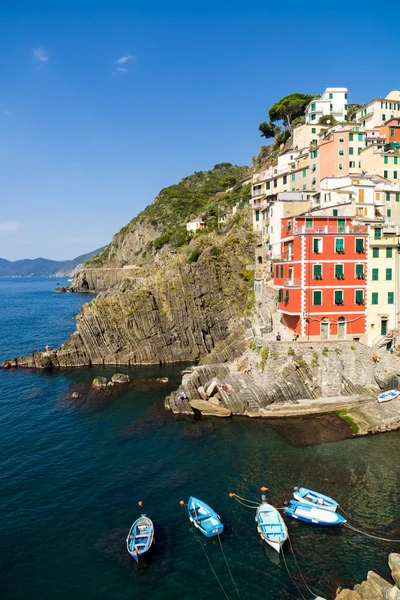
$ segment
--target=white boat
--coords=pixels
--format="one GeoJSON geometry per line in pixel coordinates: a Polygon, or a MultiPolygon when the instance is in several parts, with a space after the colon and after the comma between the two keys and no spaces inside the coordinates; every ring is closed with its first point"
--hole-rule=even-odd
{"type": "Polygon", "coordinates": [[[264,502],[258,507],[256,515],[257,529],[262,539],[279,553],[283,544],[287,540],[288,532],[282,517],[276,508],[265,502],[264,502]]]}
{"type": "Polygon", "coordinates": [[[381,403],[389,401],[394,399],[400,396],[400,390],[393,389],[382,393],[377,396],[378,403],[381,403]]]}

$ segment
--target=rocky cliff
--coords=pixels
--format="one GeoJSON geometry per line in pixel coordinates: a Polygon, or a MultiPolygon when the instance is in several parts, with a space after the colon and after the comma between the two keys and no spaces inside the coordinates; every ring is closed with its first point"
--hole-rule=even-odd
{"type": "Polygon", "coordinates": [[[390,553],[388,562],[391,573],[392,581],[388,581],[373,571],[369,571],[366,580],[360,584],[355,585],[354,590],[346,589],[341,590],[336,596],[336,600],[400,600],[400,554],[394,553],[390,553]]]}

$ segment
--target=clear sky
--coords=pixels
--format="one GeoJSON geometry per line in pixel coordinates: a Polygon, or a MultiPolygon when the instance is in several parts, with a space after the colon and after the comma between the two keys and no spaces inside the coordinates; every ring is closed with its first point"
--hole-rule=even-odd
{"type": "Polygon", "coordinates": [[[261,143],[257,125],[267,118],[270,104],[290,92],[321,93],[328,85],[349,87],[349,102],[365,102],[400,87],[400,64],[397,44],[399,5],[391,0],[384,3],[354,2],[315,3],[220,0],[47,0],[0,0],[0,257],[11,260],[41,256],[54,259],[69,259],[108,243],[113,235],[151,201],[161,188],[177,182],[191,172],[212,168],[215,163],[250,164],[261,143]]]}

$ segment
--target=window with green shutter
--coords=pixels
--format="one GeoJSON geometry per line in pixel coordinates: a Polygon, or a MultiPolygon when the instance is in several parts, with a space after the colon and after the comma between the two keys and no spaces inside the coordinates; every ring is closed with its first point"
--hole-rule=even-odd
{"type": "Polygon", "coordinates": [[[315,113],[311,115],[311,120],[316,120],[316,114],[315,113]]]}
{"type": "Polygon", "coordinates": [[[357,265],[356,263],[356,278],[359,279],[364,279],[364,266],[362,263],[358,263],[357,265]]]}
{"type": "Polygon", "coordinates": [[[318,253],[322,252],[322,239],[320,238],[314,238],[313,241],[313,251],[314,253],[318,253]]]}
{"type": "Polygon", "coordinates": [[[353,155],[354,153],[354,149],[353,147],[349,147],[349,155],[353,155]]]}
{"type": "Polygon", "coordinates": [[[337,209],[333,209],[333,216],[338,216],[338,210],[337,209]]]}
{"type": "Polygon", "coordinates": [[[287,182],[287,177],[285,174],[283,177],[283,184],[284,186],[287,182]]]}
{"type": "Polygon", "coordinates": [[[358,147],[358,155],[360,155],[362,151],[362,148],[360,147],[358,147]]]}
{"type": "Polygon", "coordinates": [[[388,292],[388,304],[394,304],[394,292],[388,292]]]}
{"type": "Polygon", "coordinates": [[[283,278],[284,276],[284,267],[282,264],[280,267],[280,277],[283,278]]]}
{"type": "Polygon", "coordinates": [[[384,164],[387,165],[388,163],[388,156],[384,156],[384,164]]]}
{"type": "Polygon", "coordinates": [[[316,134],[316,128],[313,127],[311,130],[312,135],[313,134],[316,134]]]}
{"type": "Polygon", "coordinates": [[[391,209],[387,209],[387,217],[389,217],[390,219],[391,215],[391,209]]]}
{"type": "Polygon", "coordinates": [[[342,162],[341,164],[340,162],[338,166],[339,170],[342,170],[343,168],[342,162]]]}
{"type": "Polygon", "coordinates": [[[339,155],[342,156],[344,156],[344,150],[342,149],[339,150],[339,155]]]}
{"type": "Polygon", "coordinates": [[[382,120],[385,121],[386,121],[386,115],[384,114],[382,114],[382,120]]]}
{"type": "Polygon", "coordinates": [[[344,253],[344,238],[336,238],[335,241],[335,252],[338,253],[344,253]]]}
{"type": "Polygon", "coordinates": [[[386,192],[385,198],[386,196],[386,201],[390,201],[390,192],[386,192]]]}
{"type": "Polygon", "coordinates": [[[311,111],[315,111],[316,104],[314,103],[312,103],[311,106],[311,111]]]}
{"type": "Polygon", "coordinates": [[[256,221],[259,221],[259,212],[261,212],[257,209],[255,212],[256,221]]]}
{"type": "Polygon", "coordinates": [[[377,292],[373,292],[372,295],[372,305],[377,305],[378,303],[378,294],[377,292]]]}
{"type": "Polygon", "coordinates": [[[388,179],[388,171],[386,170],[384,170],[384,175],[383,175],[385,179],[388,179]]]}
{"type": "Polygon", "coordinates": [[[378,247],[374,247],[372,250],[372,254],[373,258],[379,258],[379,249],[378,247]]]}
{"type": "Polygon", "coordinates": [[[335,264],[335,270],[334,268],[335,274],[335,278],[338,279],[344,279],[344,265],[342,264],[335,264]]]}
{"type": "Polygon", "coordinates": [[[393,164],[396,165],[398,164],[398,157],[396,156],[394,156],[393,160],[393,164]]]}
{"type": "Polygon", "coordinates": [[[277,264],[275,271],[275,277],[279,277],[279,267],[277,264]]]}
{"type": "Polygon", "coordinates": [[[364,239],[362,238],[356,238],[356,252],[359,253],[364,253],[364,239]]]}
{"type": "Polygon", "coordinates": [[[386,280],[388,281],[392,280],[392,270],[391,268],[387,268],[386,271],[386,280]]]}
{"type": "Polygon", "coordinates": [[[311,218],[306,218],[305,223],[305,228],[308,229],[313,229],[314,223],[313,219],[311,218]]]}
{"type": "Polygon", "coordinates": [[[292,173],[291,178],[292,181],[294,181],[296,177],[296,174],[294,173],[292,173]]]}
{"type": "Polygon", "coordinates": [[[333,93],[329,93],[329,99],[333,99],[333,93]]]}
{"type": "Polygon", "coordinates": [[[289,290],[286,290],[286,293],[284,297],[284,302],[287,303],[289,302],[289,290]]]}
{"type": "Polygon", "coordinates": [[[360,133],[358,135],[358,141],[363,141],[363,135],[364,134],[360,133]]]}
{"type": "Polygon", "coordinates": [[[335,290],[334,293],[334,303],[337,305],[341,305],[344,303],[343,296],[343,291],[341,290],[335,290]]]}
{"type": "Polygon", "coordinates": [[[390,128],[390,135],[392,138],[395,134],[395,132],[394,128],[390,128]]]}
{"type": "Polygon", "coordinates": [[[278,291],[278,302],[282,302],[283,298],[283,291],[284,290],[280,289],[278,291]]]}
{"type": "Polygon", "coordinates": [[[386,247],[386,258],[392,258],[392,247],[388,247],[387,249],[386,247]]]}
{"type": "Polygon", "coordinates": [[[322,291],[313,290],[313,305],[316,306],[321,306],[322,304],[322,291]]]}
{"type": "Polygon", "coordinates": [[[400,193],[396,193],[395,199],[397,203],[398,202],[400,201],[400,193]]]}
{"type": "Polygon", "coordinates": [[[354,135],[355,134],[351,133],[349,135],[349,141],[353,141],[354,135]]]}
{"type": "Polygon", "coordinates": [[[382,239],[382,230],[378,228],[375,228],[374,231],[374,238],[375,240],[379,240],[382,239]]]}
{"type": "Polygon", "coordinates": [[[398,173],[395,169],[395,171],[393,171],[393,178],[394,180],[398,179],[398,173]]]}
{"type": "Polygon", "coordinates": [[[305,169],[303,169],[302,174],[303,177],[306,177],[307,173],[307,170],[305,169]]]}
{"type": "Polygon", "coordinates": [[[378,281],[379,277],[379,269],[377,268],[373,268],[372,271],[372,281],[378,281]]]}
{"type": "Polygon", "coordinates": [[[362,290],[356,290],[355,296],[355,300],[356,304],[364,304],[364,291],[362,290]]]}
{"type": "Polygon", "coordinates": [[[313,278],[316,279],[322,279],[322,265],[316,264],[314,265],[313,266],[313,278]]]}

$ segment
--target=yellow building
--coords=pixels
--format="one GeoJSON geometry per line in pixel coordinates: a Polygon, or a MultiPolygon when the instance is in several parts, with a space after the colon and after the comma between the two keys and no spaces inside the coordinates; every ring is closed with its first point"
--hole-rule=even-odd
{"type": "Polygon", "coordinates": [[[361,170],[370,175],[378,175],[389,181],[396,183],[400,181],[400,148],[395,145],[388,144],[382,145],[377,145],[373,144],[366,147],[362,150],[359,157],[361,162],[361,170]]]}
{"type": "Polygon", "coordinates": [[[385,346],[389,349],[397,336],[399,313],[399,256],[397,251],[399,242],[398,227],[384,224],[373,224],[370,228],[368,267],[367,272],[367,295],[368,299],[367,326],[368,345],[379,348],[385,346]]]}

